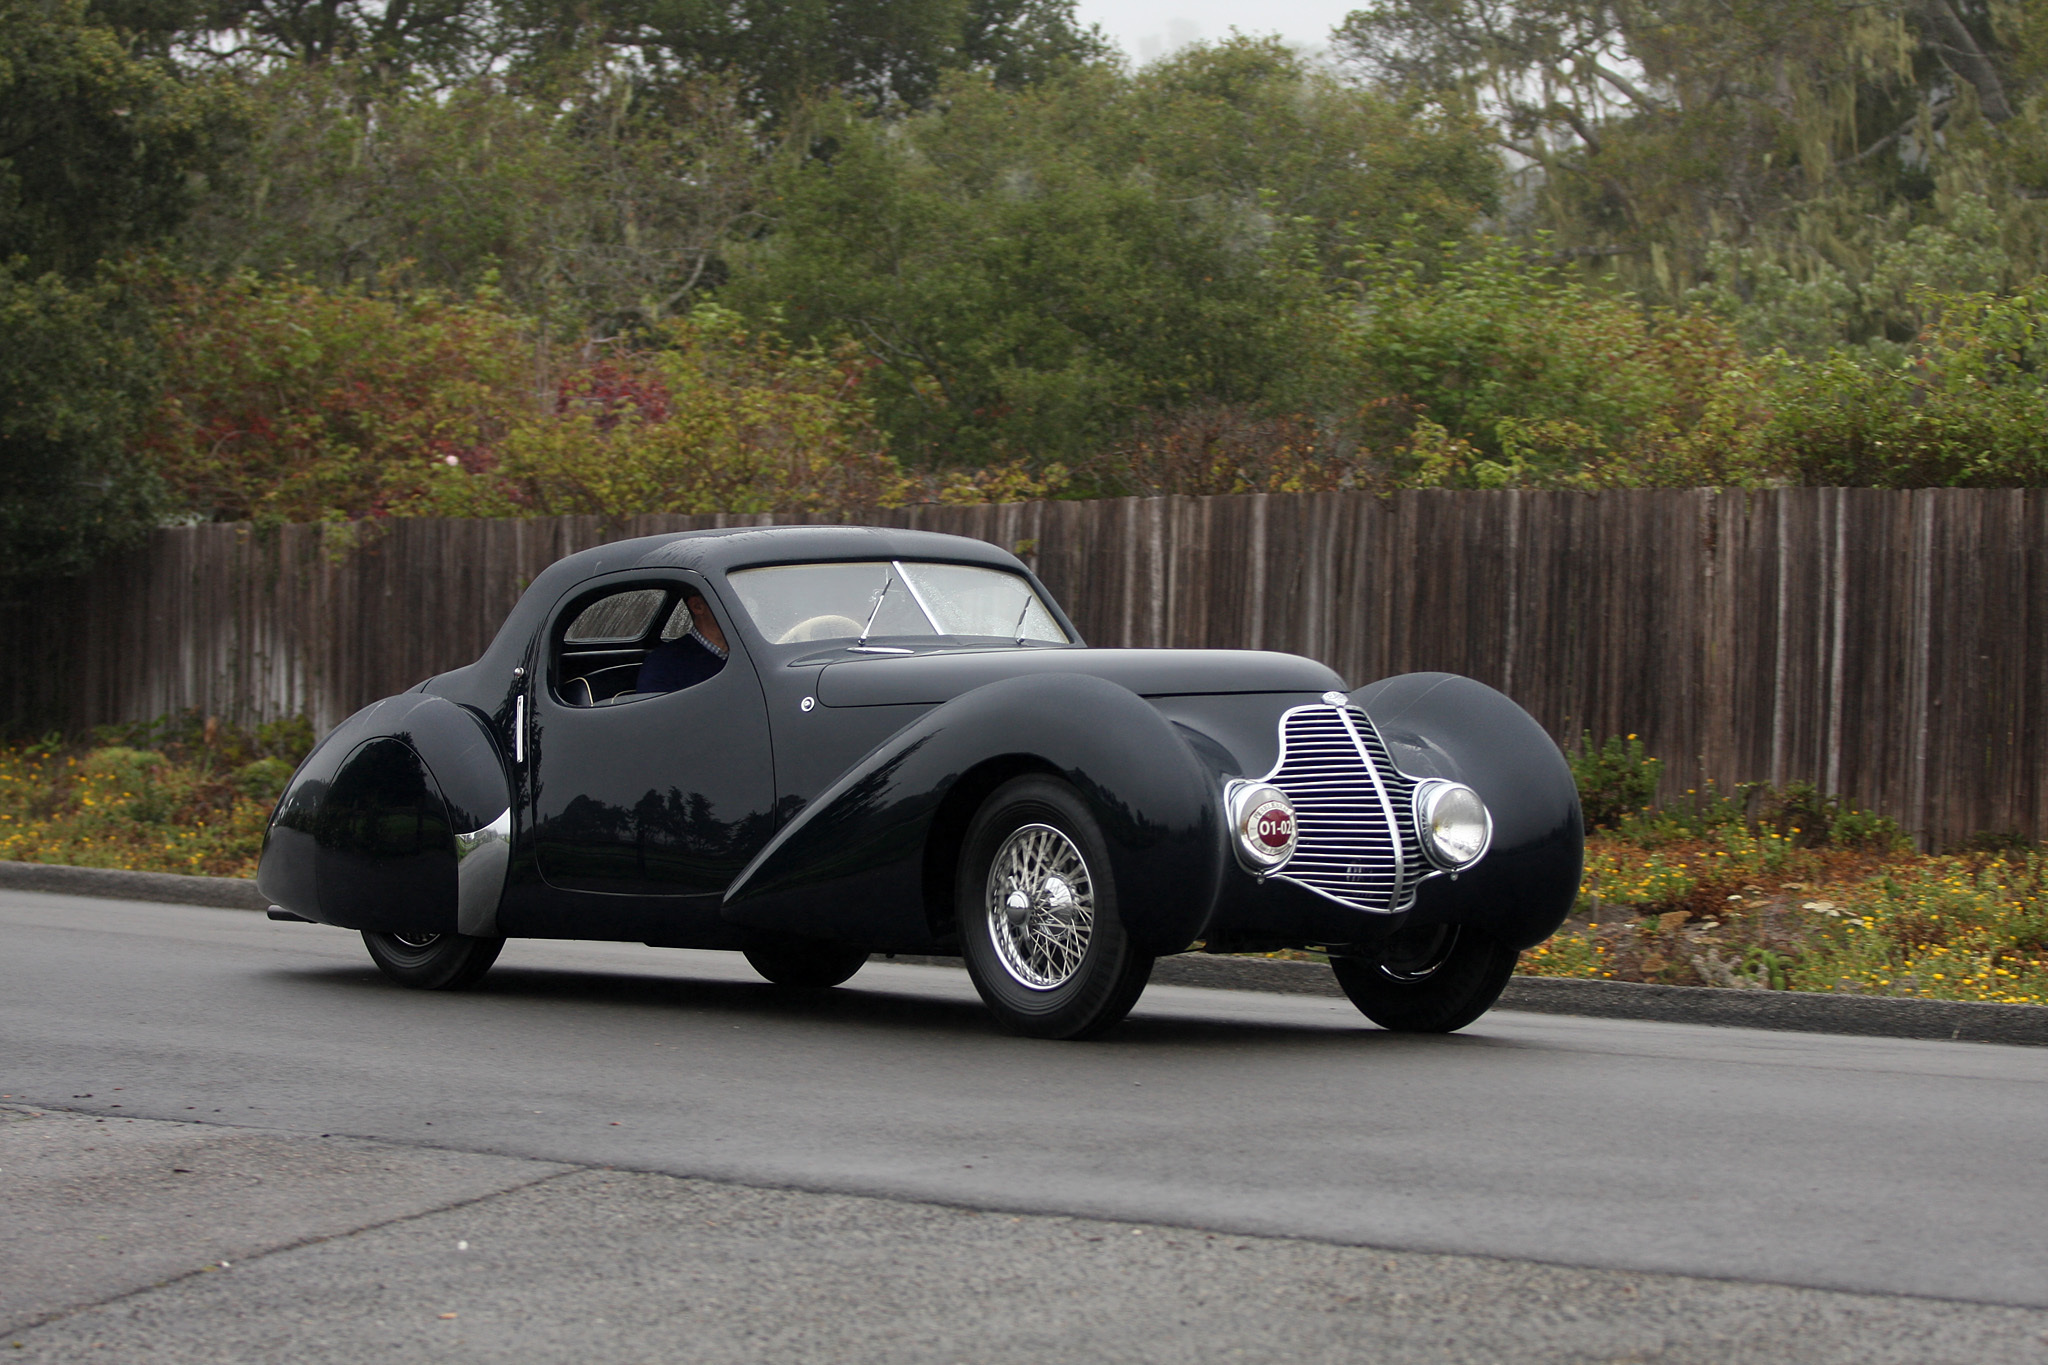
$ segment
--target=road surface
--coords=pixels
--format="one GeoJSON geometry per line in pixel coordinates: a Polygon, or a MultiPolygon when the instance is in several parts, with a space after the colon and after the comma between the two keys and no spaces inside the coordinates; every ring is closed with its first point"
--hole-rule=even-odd
{"type": "Polygon", "coordinates": [[[480,991],[448,996],[401,991],[378,978],[353,935],[235,912],[12,892],[0,910],[0,1324],[12,1358],[197,1360],[506,1359],[766,1359],[1151,1359],[2048,1361],[2048,1051],[1495,1013],[1452,1038],[1377,1032],[1342,1001],[1157,987],[1106,1041],[1058,1045],[997,1034],[959,971],[874,963],[841,990],[812,994],[767,987],[735,956],[616,945],[512,943],[480,991]]]}

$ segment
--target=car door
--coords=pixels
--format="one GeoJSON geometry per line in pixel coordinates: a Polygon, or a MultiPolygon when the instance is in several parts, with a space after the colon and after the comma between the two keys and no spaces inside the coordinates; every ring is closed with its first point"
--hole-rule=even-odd
{"type": "Polygon", "coordinates": [[[532,693],[528,797],[536,863],[543,880],[561,889],[645,896],[720,894],[774,832],[774,780],[767,716],[759,681],[723,604],[700,577],[677,570],[611,575],[564,598],[548,623],[532,693]],[[641,695],[630,689],[634,672],[647,651],[689,624],[681,596],[688,587],[702,593],[731,643],[725,664],[713,676],[674,692],[641,695]]]}

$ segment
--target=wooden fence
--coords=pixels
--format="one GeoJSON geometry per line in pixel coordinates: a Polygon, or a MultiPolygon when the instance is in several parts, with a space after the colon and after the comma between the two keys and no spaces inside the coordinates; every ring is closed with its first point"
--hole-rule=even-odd
{"type": "MultiPolygon", "coordinates": [[[[1348,494],[1146,499],[878,512],[875,521],[973,535],[1016,550],[1033,563],[1093,644],[1269,648],[1315,656],[1355,682],[1418,668],[1464,672],[1512,694],[1561,740],[1638,732],[1667,763],[1668,795],[1714,780],[1806,781],[1892,816],[1936,845],[1988,830],[2048,839],[2048,491],[1784,490],[1750,494],[1683,491],[1348,494]]],[[[323,728],[362,704],[476,657],[530,577],[558,556],[613,538],[770,518],[644,517],[627,520],[399,521],[367,528],[206,526],[159,531],[142,550],[0,613],[15,665],[0,695],[0,715],[14,732],[145,718],[190,707],[242,723],[305,711],[323,728]]]]}

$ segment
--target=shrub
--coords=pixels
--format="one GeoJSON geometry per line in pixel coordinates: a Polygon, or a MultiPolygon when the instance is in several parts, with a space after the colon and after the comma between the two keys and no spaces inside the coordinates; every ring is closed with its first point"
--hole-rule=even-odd
{"type": "MultiPolygon", "coordinates": [[[[743,327],[735,315],[709,306],[650,330],[640,347],[610,346],[554,362],[541,334],[488,295],[462,301],[424,293],[388,297],[241,277],[216,285],[181,280],[167,286],[169,385],[142,446],[181,511],[207,519],[305,521],[386,515],[509,516],[667,512],[839,511],[900,504],[915,492],[883,449],[862,387],[871,364],[846,346],[790,348],[771,329],[743,327]]],[[[953,501],[981,501],[1010,492],[1010,481],[969,478],[942,491],[953,501]]]]}
{"type": "Polygon", "coordinates": [[[1345,340],[1362,403],[1362,437],[1391,458],[1393,474],[1413,486],[1549,487],[1749,485],[1765,476],[1750,465],[1745,433],[1761,420],[1755,377],[1730,328],[1712,317],[1646,309],[1629,296],[1603,292],[1567,275],[1536,254],[1497,240],[1468,256],[1445,259],[1408,241],[1366,251],[1359,260],[1361,302],[1345,340]]]}
{"type": "Polygon", "coordinates": [[[2019,487],[2048,483],[2048,280],[2006,298],[1985,294],[1921,297],[1938,316],[1908,358],[1885,362],[1838,350],[1811,360],[1778,359],[1769,387],[1770,418],[1752,437],[1755,461],[1809,485],[1893,487],[2019,487]]]}
{"type": "Polygon", "coordinates": [[[459,302],[433,295],[386,297],[241,276],[217,284],[186,280],[165,285],[163,345],[168,383],[141,449],[161,473],[177,509],[210,520],[313,521],[381,514],[418,485],[430,464],[446,459],[488,461],[514,421],[527,413],[537,347],[525,325],[484,298],[459,302]]]}
{"type": "Polygon", "coordinates": [[[770,331],[749,329],[732,313],[708,306],[654,331],[655,346],[612,354],[596,365],[567,374],[557,387],[552,412],[513,421],[494,451],[418,463],[418,491],[395,502],[394,510],[417,515],[492,516],[843,510],[904,502],[908,486],[882,446],[860,387],[869,365],[848,347],[791,349],[770,331]]]}
{"type": "Polygon", "coordinates": [[[60,736],[0,752],[0,859],[234,876],[252,875],[269,814],[295,766],[312,744],[312,728],[302,717],[245,730],[190,713],[130,725],[99,727],[90,745],[67,744],[60,736]]]}
{"type": "Polygon", "coordinates": [[[1655,793],[1663,762],[1647,756],[1642,740],[1634,733],[1623,737],[1611,736],[1596,749],[1589,731],[1584,733],[1577,753],[1566,755],[1578,787],[1584,819],[1589,828],[1610,828],[1627,816],[1647,808],[1655,793]]]}

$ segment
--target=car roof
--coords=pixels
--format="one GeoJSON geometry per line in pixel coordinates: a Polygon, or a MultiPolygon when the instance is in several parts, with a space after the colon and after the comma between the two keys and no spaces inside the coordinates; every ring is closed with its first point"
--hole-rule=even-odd
{"type": "Polygon", "coordinates": [[[671,567],[722,573],[755,565],[890,559],[931,559],[982,564],[1015,571],[1025,568],[1016,555],[974,538],[903,528],[830,525],[771,525],[717,528],[637,538],[598,547],[567,557],[548,571],[567,570],[565,577],[580,578],[626,568],[671,567]]]}
{"type": "Polygon", "coordinates": [[[545,568],[525,591],[478,664],[491,669],[509,669],[560,595],[599,575],[651,568],[680,568],[715,576],[757,565],[892,559],[931,560],[985,565],[1025,575],[1038,588],[1071,636],[1074,628],[1028,568],[1014,554],[978,539],[904,528],[828,525],[752,525],[669,533],[618,541],[572,554],[545,568]]]}

